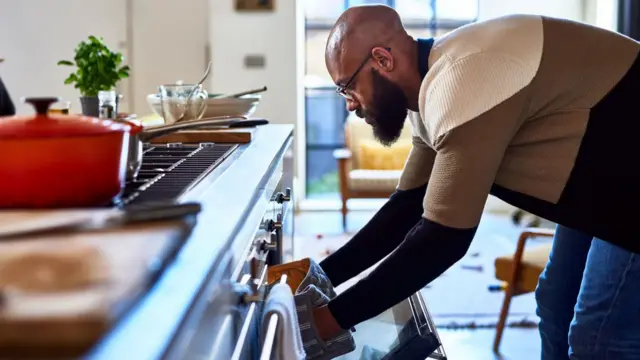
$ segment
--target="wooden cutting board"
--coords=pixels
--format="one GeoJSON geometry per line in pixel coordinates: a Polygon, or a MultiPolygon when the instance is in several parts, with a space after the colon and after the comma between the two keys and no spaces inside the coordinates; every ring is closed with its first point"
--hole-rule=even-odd
{"type": "Polygon", "coordinates": [[[180,131],[156,138],[151,141],[153,143],[165,144],[166,143],[200,143],[205,142],[228,143],[248,143],[252,141],[256,128],[236,128],[234,129],[218,129],[214,130],[210,129],[188,130],[180,131]]]}
{"type": "MultiPolygon", "coordinates": [[[[60,232],[24,238],[18,241],[0,241],[0,254],[7,255],[47,249],[64,249],[77,244],[96,247],[107,265],[103,281],[75,291],[36,294],[32,293],[7,293],[0,308],[0,353],[2,357],[74,357],[86,352],[107,332],[124,313],[152,284],[154,279],[165,263],[173,258],[191,228],[183,220],[134,225],[125,228],[79,233],[60,232]]],[[[50,220],[33,222],[39,224],[50,220]]],[[[23,228],[27,222],[23,219],[23,228]]]]}

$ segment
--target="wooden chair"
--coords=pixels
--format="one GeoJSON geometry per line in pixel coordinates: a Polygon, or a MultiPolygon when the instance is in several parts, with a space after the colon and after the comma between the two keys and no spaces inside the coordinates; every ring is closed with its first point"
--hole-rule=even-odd
{"type": "MultiPolygon", "coordinates": [[[[346,222],[348,210],[347,203],[349,199],[360,198],[388,198],[395,191],[402,170],[361,169],[358,163],[358,152],[363,141],[374,140],[371,127],[362,119],[350,113],[345,124],[345,148],[335,150],[333,154],[337,161],[340,193],[342,204],[341,212],[343,217],[343,228],[346,229],[346,222]]],[[[410,121],[407,119],[399,141],[406,140],[410,141],[412,136],[410,121]]]]}
{"type": "Polygon", "coordinates": [[[520,235],[515,253],[512,255],[508,255],[500,257],[495,260],[495,270],[496,278],[507,283],[504,299],[497,326],[493,347],[493,352],[498,353],[499,348],[507,318],[512,297],[523,294],[534,292],[537,286],[538,280],[541,273],[545,267],[548,261],[551,248],[551,243],[547,244],[539,245],[525,251],[525,244],[527,239],[535,237],[554,237],[555,229],[539,228],[527,228],[520,235]]]}

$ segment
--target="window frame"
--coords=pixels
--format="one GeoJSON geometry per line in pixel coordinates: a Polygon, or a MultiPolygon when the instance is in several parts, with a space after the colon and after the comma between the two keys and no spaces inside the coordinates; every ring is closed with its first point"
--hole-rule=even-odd
{"type": "MultiPolygon", "coordinates": [[[[476,22],[478,19],[478,13],[475,18],[466,20],[439,18],[436,11],[437,0],[424,0],[429,2],[432,9],[432,14],[431,18],[419,19],[407,19],[402,21],[406,29],[411,30],[420,30],[431,29],[434,33],[439,30],[449,31],[468,24],[476,22]]],[[[330,30],[333,26],[336,19],[330,18],[307,19],[305,15],[305,30],[330,30]]],[[[396,0],[383,0],[379,2],[385,4],[395,9],[396,0]]],[[[342,11],[344,11],[350,7],[350,0],[344,0],[342,11]]],[[[479,0],[476,0],[479,8],[479,0]]],[[[448,0],[439,0],[443,2],[448,0]]]]}

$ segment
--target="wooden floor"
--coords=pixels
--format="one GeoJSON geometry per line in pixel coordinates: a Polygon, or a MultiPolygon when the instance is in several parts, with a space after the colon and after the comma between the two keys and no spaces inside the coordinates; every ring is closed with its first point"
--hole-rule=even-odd
{"type": "MultiPolygon", "coordinates": [[[[494,354],[491,349],[495,332],[495,329],[463,330],[450,330],[442,329],[438,330],[440,336],[449,360],[494,360],[498,359],[509,360],[535,360],[540,359],[540,339],[537,329],[506,328],[504,332],[501,348],[501,355],[494,354]]],[[[342,233],[342,222],[340,212],[327,211],[323,212],[304,212],[297,215],[295,222],[295,233],[304,236],[314,236],[318,234],[329,235],[342,233]]],[[[347,231],[353,233],[363,226],[373,215],[373,211],[356,211],[349,214],[347,231]]]]}

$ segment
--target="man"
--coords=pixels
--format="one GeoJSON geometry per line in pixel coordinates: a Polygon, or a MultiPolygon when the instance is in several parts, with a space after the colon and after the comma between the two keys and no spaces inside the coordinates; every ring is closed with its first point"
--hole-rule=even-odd
{"type": "MultiPolygon", "coordinates": [[[[1,78],[0,79],[0,116],[6,116],[15,115],[15,107],[9,95],[1,78]]],[[[0,56],[0,64],[5,60],[0,56]]]]}
{"type": "Polygon", "coordinates": [[[348,9],[336,22],[326,46],[326,65],[340,92],[346,97],[348,109],[368,121],[380,142],[390,145],[397,139],[408,115],[414,131],[413,147],[395,193],[379,211],[347,244],[320,263],[336,287],[386,257],[369,275],[314,312],[316,323],[324,339],[377,315],[419,290],[464,256],[475,233],[489,193],[513,205],[559,224],[549,262],[541,277],[536,294],[542,341],[542,359],[640,359],[640,236],[635,207],[640,204],[639,137],[640,131],[640,45],[628,37],[584,24],[532,15],[514,15],[468,25],[436,39],[412,39],[405,31],[397,13],[387,6],[362,6],[348,9]]]}

